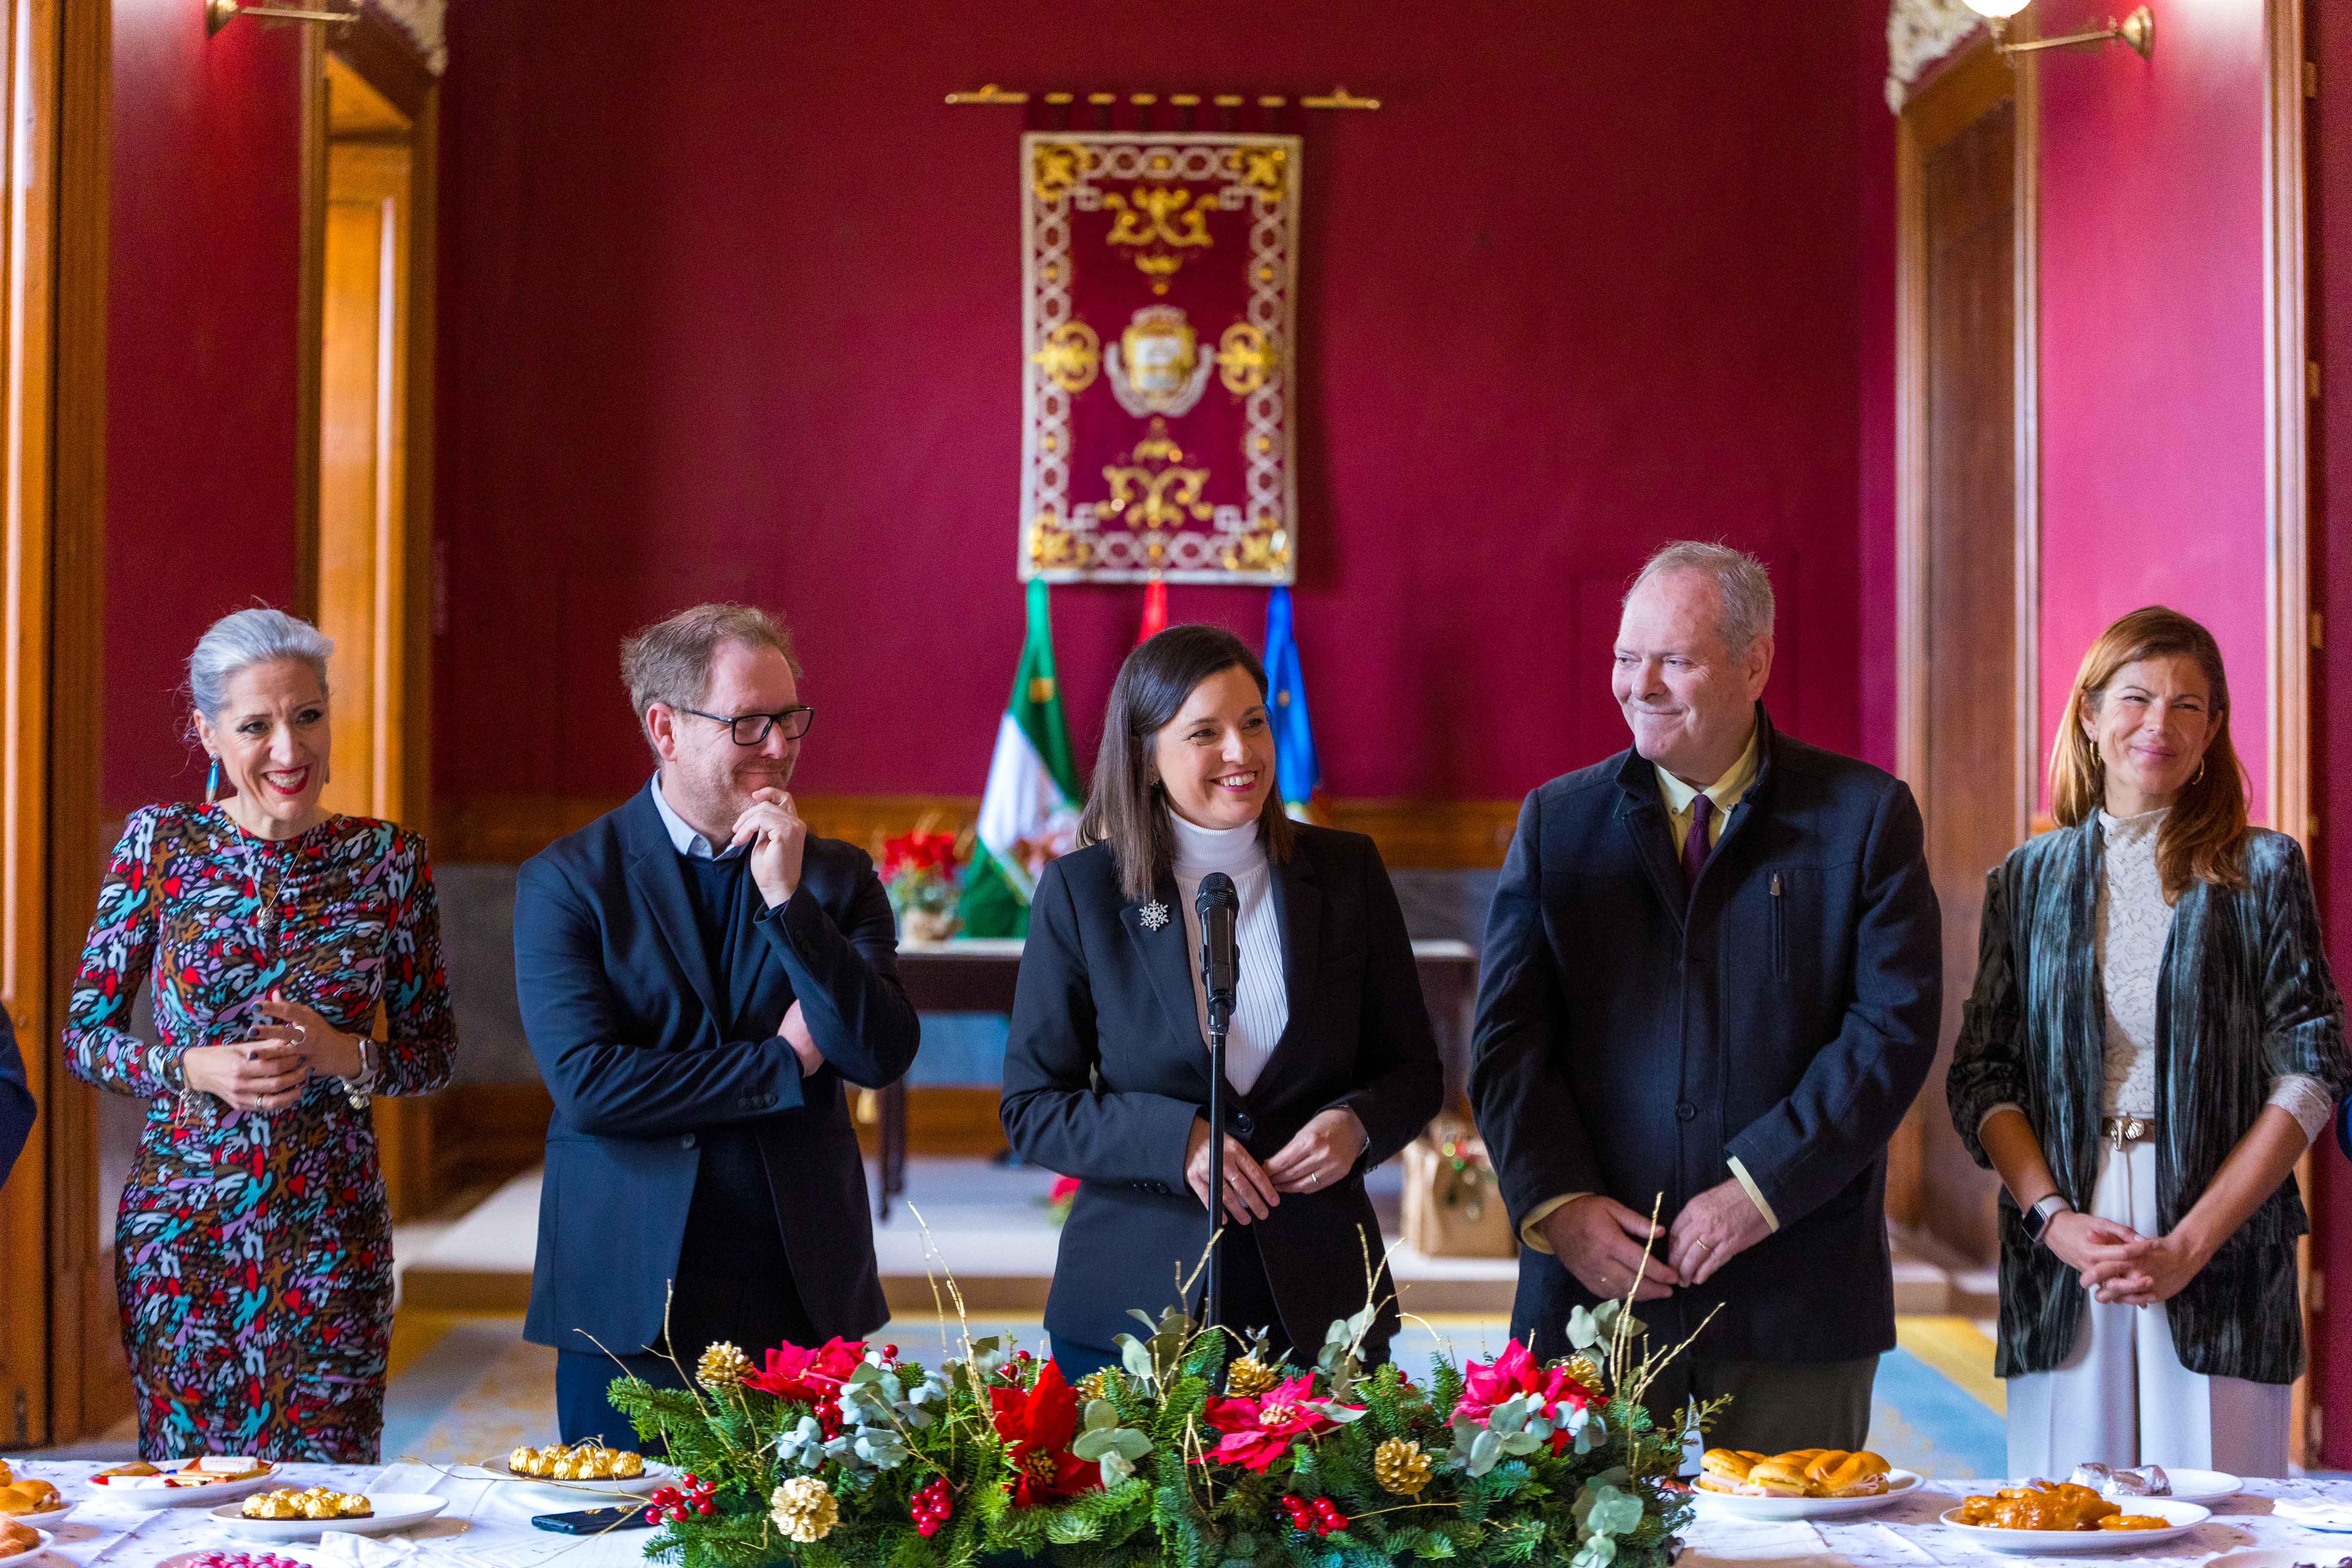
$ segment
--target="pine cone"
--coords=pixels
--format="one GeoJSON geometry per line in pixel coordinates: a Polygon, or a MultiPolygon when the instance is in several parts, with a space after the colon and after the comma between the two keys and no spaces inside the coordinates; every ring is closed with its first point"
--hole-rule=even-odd
{"type": "Polygon", "coordinates": [[[1569,1361],[1566,1369],[1571,1376],[1588,1388],[1599,1391],[1601,1387],[1601,1372],[1598,1363],[1590,1356],[1577,1355],[1569,1361]]]}
{"type": "Polygon", "coordinates": [[[733,1343],[722,1341],[709,1345],[698,1359],[697,1379],[707,1388],[717,1389],[737,1385],[755,1368],[750,1359],[733,1343]]]}
{"type": "Polygon", "coordinates": [[[1254,1355],[1244,1355],[1230,1364],[1227,1370],[1227,1394],[1236,1397],[1255,1397],[1274,1388],[1281,1381],[1278,1371],[1256,1359],[1254,1355]]]}
{"type": "Polygon", "coordinates": [[[1392,1437],[1380,1445],[1374,1455],[1375,1478],[1383,1489],[1394,1495],[1412,1497],[1427,1486],[1432,1477],[1433,1463],[1417,1442],[1392,1437]]]}
{"type": "Polygon", "coordinates": [[[824,1481],[810,1476],[787,1479],[772,1493],[772,1520],[787,1538],[799,1543],[811,1543],[824,1539],[840,1522],[837,1500],[824,1481]]]}
{"type": "Polygon", "coordinates": [[[1108,1393],[1106,1369],[1098,1369],[1083,1376],[1076,1385],[1076,1393],[1082,1403],[1108,1397],[1108,1393]]]}

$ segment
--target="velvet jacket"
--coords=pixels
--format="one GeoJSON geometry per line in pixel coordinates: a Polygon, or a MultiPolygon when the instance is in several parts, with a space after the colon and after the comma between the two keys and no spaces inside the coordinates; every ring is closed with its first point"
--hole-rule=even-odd
{"type": "MultiPolygon", "coordinates": [[[[1108,1352],[1136,1308],[1156,1319],[1199,1262],[1210,1235],[1208,1211],[1185,1181],[1188,1134],[1210,1096],[1208,1064],[1191,976],[1199,954],[1188,939],[1173,877],[1162,870],[1150,900],[1125,898],[1109,847],[1098,844],[1054,859],[1038,883],[1012,1014],[1001,1115],[1009,1141],[1025,1161],[1080,1179],[1063,1234],[1045,1321],[1054,1338],[1108,1352]]],[[[1381,1265],[1383,1241],[1361,1174],[1398,1153],[1443,1107],[1443,1076],[1400,903],[1372,841],[1360,835],[1299,824],[1289,860],[1272,866],[1271,890],[1282,932],[1288,1023],[1250,1091],[1227,1094],[1227,1129],[1260,1163],[1270,1159],[1318,1112],[1339,1107],[1354,1111],[1370,1141],[1346,1178],[1318,1191],[1287,1194],[1253,1229],[1283,1329],[1300,1355],[1311,1361],[1331,1323],[1367,1303],[1368,1265],[1381,1265]]],[[[1384,1347],[1398,1318],[1383,1264],[1382,1315],[1367,1344],[1384,1347]]],[[[1186,1300],[1198,1312],[1198,1280],[1186,1300]]]]}
{"type": "MultiPolygon", "coordinates": [[[[2340,997],[2327,968],[2306,860],[2292,837],[2256,828],[2243,848],[2248,887],[2238,891],[2194,881],[2179,898],[2161,967],[2156,1017],[2158,1217],[2168,1233],[2189,1211],[2262,1111],[2276,1077],[2307,1074],[2339,1099],[2352,1087],[2340,997]]],[[[2087,1210],[2095,1188],[2105,1043],[2105,1003],[2095,942],[2105,834],[2095,818],[2031,839],[1990,874],[1980,931],[1979,969],[1955,1050],[1947,1094],[1957,1131],[1977,1163],[1990,1168],[1978,1129],[1989,1110],[2006,1101],[2024,1110],[2066,1202],[2087,1210]]],[[[2292,1174],[2167,1305],[2176,1352],[2189,1371],[2272,1384],[2290,1383],[2303,1371],[2305,1354],[2297,1302],[2296,1239],[2309,1227],[2292,1174]]],[[[2000,1304],[1997,1376],[2053,1371],[2073,1351],[2086,1296],[2067,1264],[2028,1237],[2010,1193],[1999,1194],[2000,1304]]]]}
{"type": "MultiPolygon", "coordinates": [[[[1641,1317],[1664,1343],[1699,1333],[1691,1353],[1712,1360],[1821,1363],[1850,1361],[1895,1347],[1894,1287],[1882,1206],[1888,1142],[1933,1065],[1941,1001],[1941,921],[1923,852],[1922,819],[1906,785],[1875,767],[1779,734],[1759,704],[1759,773],[1727,822],[1695,888],[1686,892],[1654,766],[1633,750],[1547,783],[1528,796],[1486,919],[1471,1093],[1514,1226],[1548,1198],[1598,1192],[1668,1225],[1689,1200],[1727,1180],[1736,1157],[1769,1203],[1780,1226],[1704,1282],[1643,1306],[1641,1317]]],[[[1565,1355],[1569,1311],[1595,1300],[1553,1255],[1523,1248],[1512,1328],[1543,1356],[1565,1355]]]]}

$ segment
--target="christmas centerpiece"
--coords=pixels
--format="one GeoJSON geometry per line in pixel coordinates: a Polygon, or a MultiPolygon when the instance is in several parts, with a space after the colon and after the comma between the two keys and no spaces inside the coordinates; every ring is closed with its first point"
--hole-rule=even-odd
{"type": "Polygon", "coordinates": [[[920,825],[909,833],[882,838],[877,857],[879,876],[898,919],[902,937],[914,942],[941,942],[954,935],[959,924],[957,910],[962,865],[968,852],[967,836],[929,830],[920,825]]]}
{"type": "Polygon", "coordinates": [[[661,1390],[632,1376],[614,1381],[610,1398],[683,1474],[651,1500],[660,1529],[646,1555],[687,1568],[965,1568],[982,1554],[1011,1553],[1071,1568],[1370,1568],[1417,1559],[1665,1568],[1689,1510],[1679,1434],[1654,1427],[1640,1397],[1662,1363],[1621,1303],[1571,1320],[1572,1358],[1542,1363],[1515,1340],[1492,1362],[1436,1360],[1424,1384],[1391,1364],[1366,1370],[1359,1353],[1374,1309],[1333,1324],[1311,1368],[1274,1363],[1264,1348],[1192,1323],[1177,1308],[1121,1341],[1122,1364],[1069,1384],[1055,1363],[965,1332],[961,1354],[930,1368],[884,1344],[766,1347],[759,1364],[731,1344],[709,1347],[686,1390],[661,1390]]]}

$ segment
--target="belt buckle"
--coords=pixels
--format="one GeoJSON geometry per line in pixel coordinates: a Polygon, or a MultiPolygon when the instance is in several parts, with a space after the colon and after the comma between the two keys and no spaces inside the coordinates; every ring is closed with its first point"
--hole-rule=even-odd
{"type": "Polygon", "coordinates": [[[2129,1142],[2145,1140],[2152,1130],[2150,1122],[2135,1116],[2118,1116],[2108,1120],[2109,1137],[2116,1152],[2122,1152],[2129,1142]]]}

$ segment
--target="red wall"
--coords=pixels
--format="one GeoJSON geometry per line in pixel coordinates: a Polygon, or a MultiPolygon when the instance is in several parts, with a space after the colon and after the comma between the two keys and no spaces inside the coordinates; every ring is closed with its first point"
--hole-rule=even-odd
{"type": "MultiPolygon", "coordinates": [[[[2265,22],[2263,0],[2183,0],[2160,7],[2155,57],[2148,63],[2119,46],[2042,58],[2041,269],[2042,523],[2042,714],[2044,738],[2053,734],[2083,653],[2105,625],[2126,610],[2160,601],[2200,619],[2215,633],[2232,679],[2231,735],[2247,767],[2257,819],[2263,819],[2267,776],[2264,578],[2263,244],[2265,22]]],[[[2108,14],[2087,0],[2053,0],[2037,11],[2043,34],[2096,25],[2108,14]]]]}
{"type": "MultiPolygon", "coordinates": [[[[2352,982],[2352,578],[2331,568],[2352,557],[2352,402],[2334,394],[2312,405],[2311,581],[2328,634],[2318,659],[2311,737],[2313,805],[2323,826],[2311,845],[2332,965],[2340,985],[2352,982]]],[[[2307,176],[2311,223],[2311,353],[2326,367],[2334,385],[2352,363],[2352,101],[2338,89],[2310,105],[2307,176]]],[[[2320,1462],[2332,1468],[2352,1468],[2352,1347],[2343,1343],[2352,1302],[2352,1169],[2334,1150],[2331,1137],[2315,1152],[2315,1263],[2334,1287],[2314,1338],[2314,1394],[2326,1411],[2320,1462]]],[[[2311,39],[2324,84],[2352,84],[2352,8],[2321,4],[2309,11],[2311,39]]]]}
{"type": "Polygon", "coordinates": [[[184,660],[211,619],[258,599],[285,606],[294,591],[295,403],[299,253],[299,43],[296,30],[239,22],[207,42],[202,7],[188,0],[118,0],[113,8],[112,159],[109,296],[104,805],[111,815],[159,798],[192,798],[202,790],[201,752],[184,742],[184,660]]]}
{"type": "MultiPolygon", "coordinates": [[[[1648,547],[1671,535],[1723,536],[1765,553],[1784,594],[1778,715],[1807,738],[1885,757],[1892,706],[1859,617],[1865,528],[1888,527],[1883,479],[1865,479],[1858,363],[1884,349],[1885,294],[1859,285],[1885,257],[1885,125],[1882,3],[1784,0],[1729,28],[1709,9],[1640,3],[1268,6],[1213,0],[1148,33],[1111,0],[967,7],[920,0],[822,9],[731,0],[667,9],[657,26],[581,26],[574,5],[453,6],[446,85],[439,500],[447,607],[436,727],[438,799],[508,792],[621,793],[645,772],[613,668],[623,632],[697,598],[739,595],[779,605],[797,623],[820,719],[802,776],[811,792],[977,792],[1022,631],[1013,566],[1020,405],[1015,110],[943,108],[944,91],[990,79],[1039,87],[1377,92],[1380,113],[1307,115],[1299,450],[1304,490],[1298,623],[1328,786],[1342,796],[1504,797],[1625,744],[1604,671],[1621,584],[1648,547]]],[[[1139,590],[1058,591],[1055,623],[1076,734],[1090,750],[1111,672],[1134,635],[1139,590]]],[[[1177,588],[1171,612],[1262,632],[1262,593],[1177,588]]]]}

